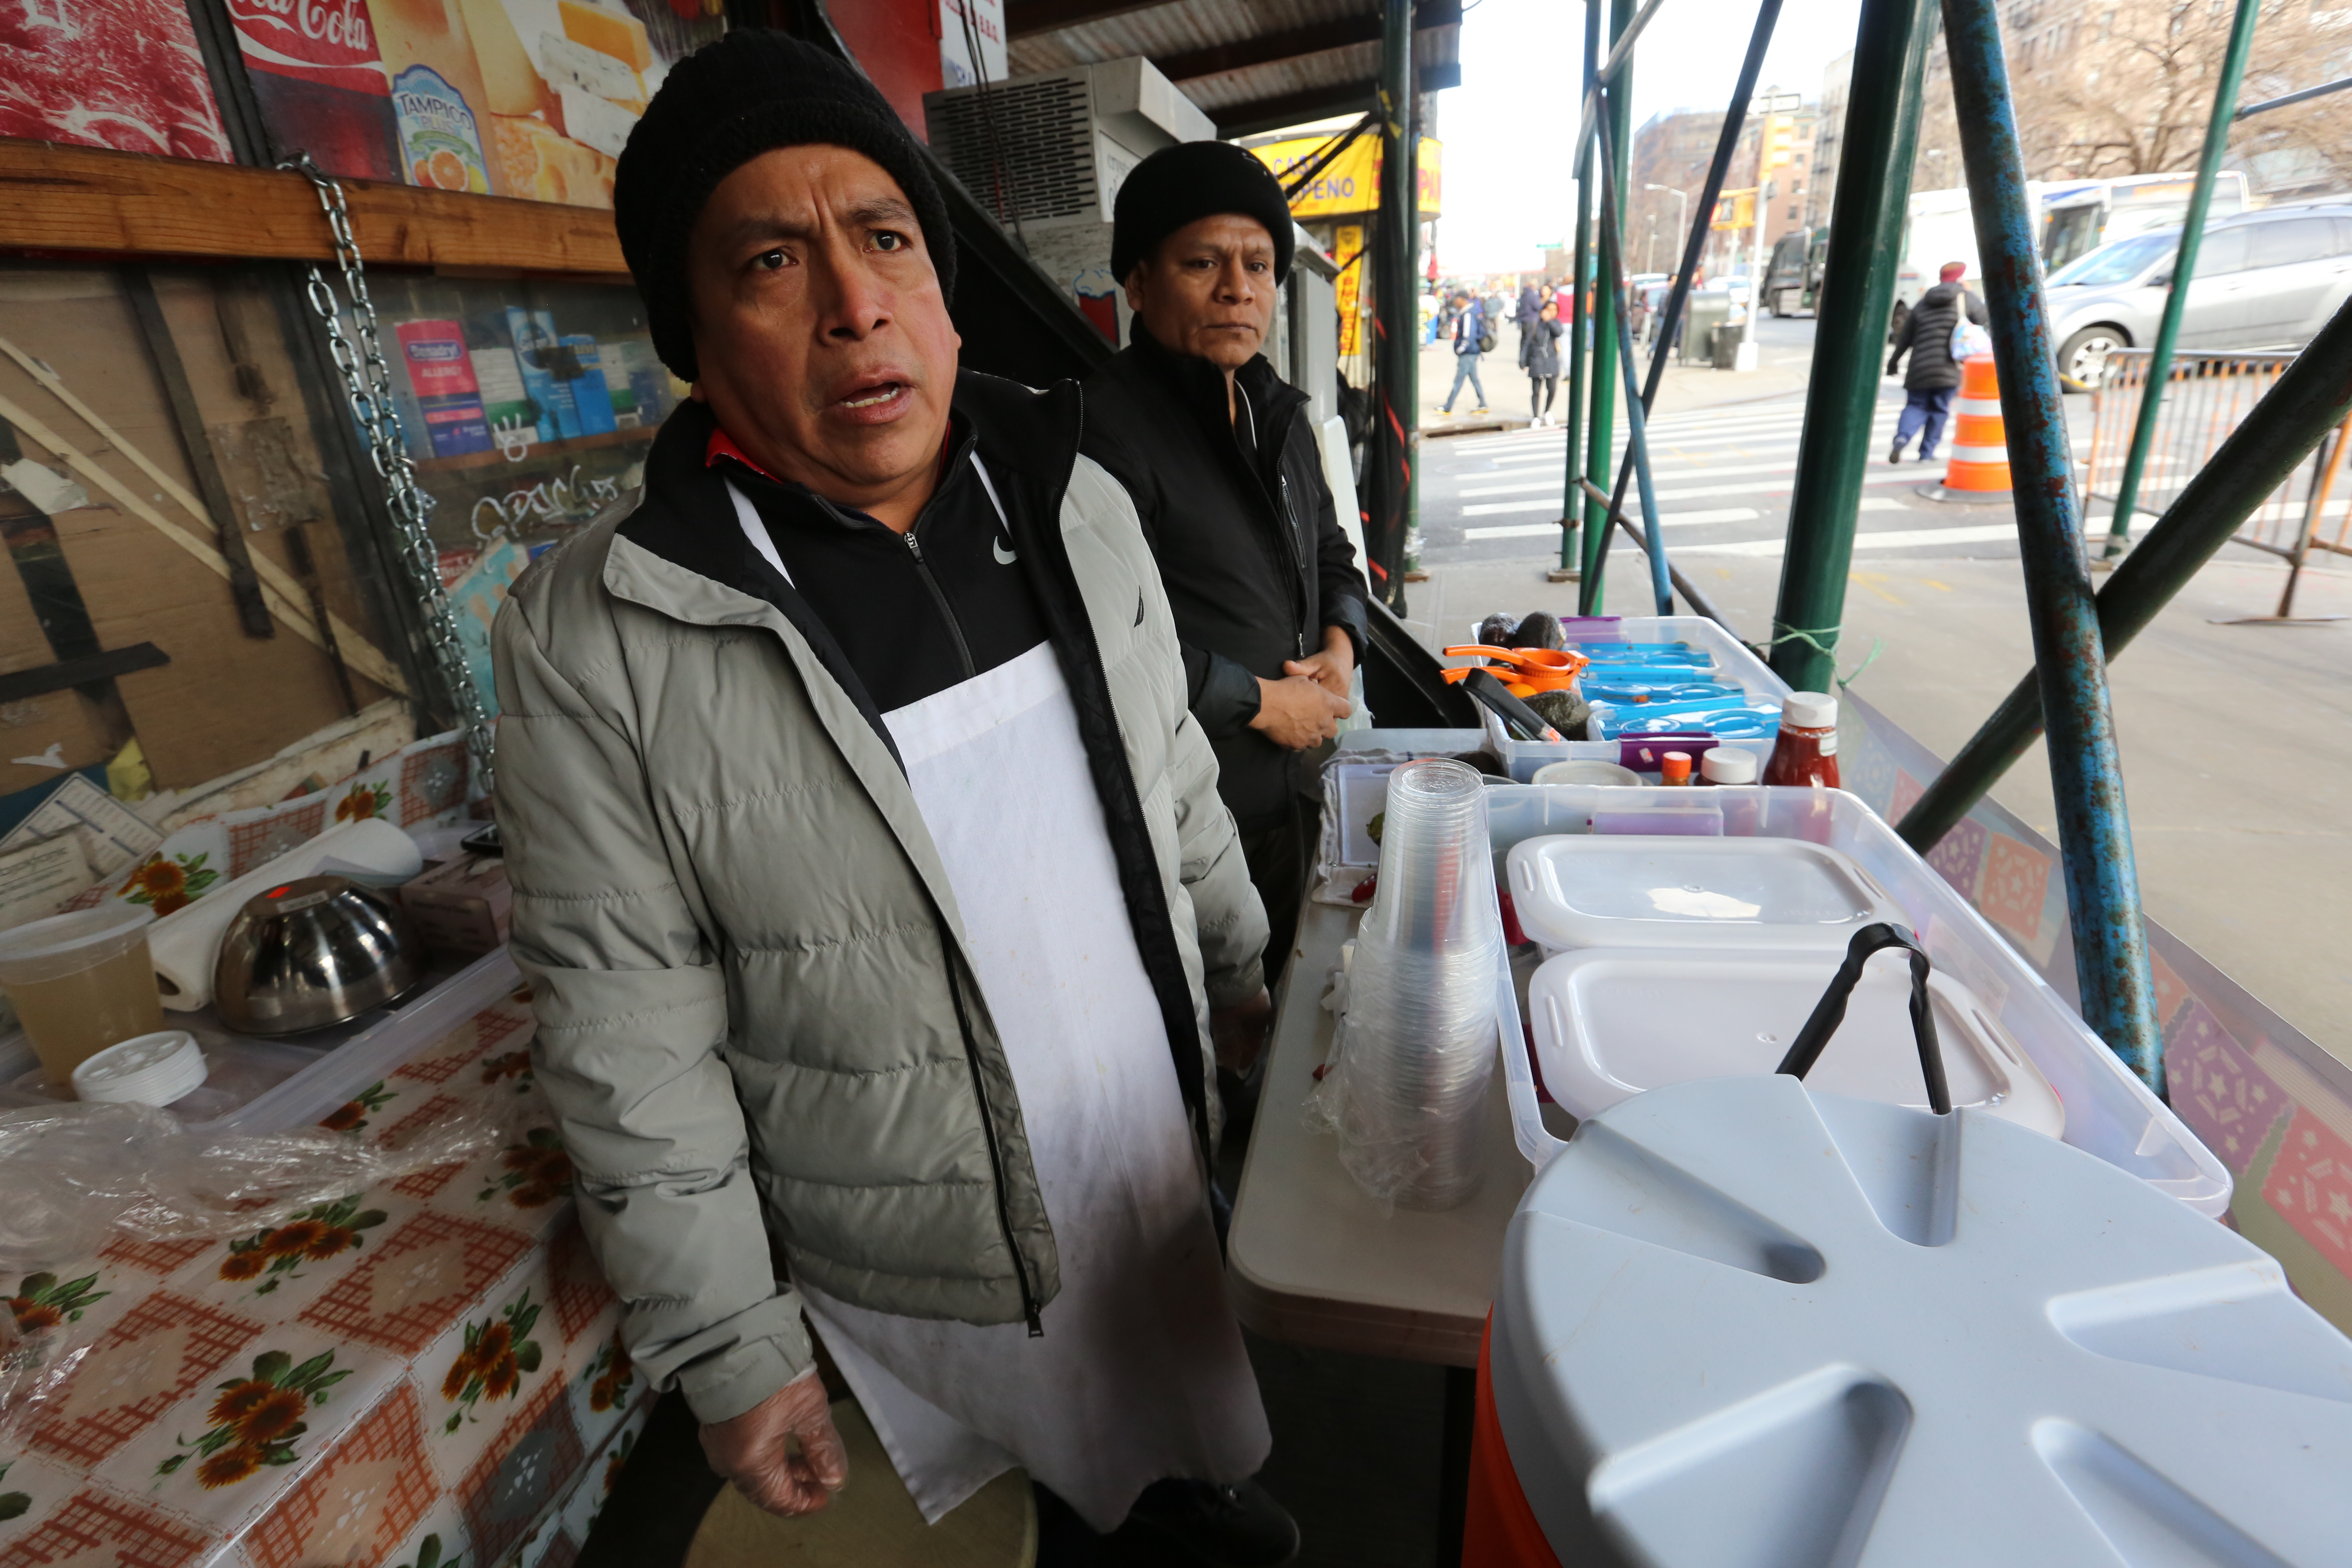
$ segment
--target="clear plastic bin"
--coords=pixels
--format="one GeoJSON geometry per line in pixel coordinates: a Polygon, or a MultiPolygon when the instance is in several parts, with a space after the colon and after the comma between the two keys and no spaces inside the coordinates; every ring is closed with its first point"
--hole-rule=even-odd
{"type": "MultiPolygon", "coordinates": [[[[280,1132],[310,1127],[522,983],[520,973],[502,946],[396,1008],[373,1010],[347,1025],[288,1040],[266,1040],[222,1029],[209,1008],[175,1017],[175,1025],[194,1033],[208,1059],[207,1084],[171,1108],[191,1132],[205,1136],[280,1132]]],[[[47,1084],[21,1033],[0,1038],[0,1109],[37,1107],[72,1098],[69,1091],[47,1084]]]]}
{"type": "MultiPolygon", "coordinates": [[[[1963,984],[2021,1047],[2065,1104],[2065,1141],[2210,1216],[2226,1210],[2232,1184],[2226,1168],[1971,907],[1858,798],[1844,792],[1790,787],[1706,790],[1721,811],[1726,836],[1806,838],[1841,851],[1853,860],[1902,911],[1937,968],[1963,984]]],[[[1490,835],[1499,865],[1513,845],[1539,835],[1582,832],[1595,810],[1664,808],[1686,803],[1690,789],[1499,785],[1487,791],[1490,835]]],[[[1518,1146],[1539,1170],[1564,1144],[1544,1127],[1521,1018],[1521,997],[1507,969],[1500,979],[1505,1075],[1518,1146]]]]}

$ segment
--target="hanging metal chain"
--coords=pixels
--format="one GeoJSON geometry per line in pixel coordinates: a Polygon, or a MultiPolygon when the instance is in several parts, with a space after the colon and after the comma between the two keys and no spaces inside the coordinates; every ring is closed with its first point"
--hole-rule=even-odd
{"type": "Polygon", "coordinates": [[[343,325],[341,305],[317,263],[310,266],[307,290],[310,304],[324,324],[352,415],[368,441],[370,459],[382,480],[403,561],[425,613],[425,633],[466,737],[471,764],[485,795],[493,788],[492,729],[457,634],[455,611],[441,577],[428,523],[435,501],[420,489],[405,442],[379,335],[377,316],[365,283],[362,258],[354,239],[341,186],[302,154],[278,166],[302,174],[314,184],[330,226],[350,306],[357,347],[343,325]]]}

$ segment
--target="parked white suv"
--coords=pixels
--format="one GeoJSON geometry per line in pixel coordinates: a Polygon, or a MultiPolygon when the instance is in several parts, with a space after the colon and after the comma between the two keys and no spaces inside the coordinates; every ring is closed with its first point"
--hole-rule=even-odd
{"type": "MultiPolygon", "coordinates": [[[[2271,207],[2211,224],[2205,230],[2176,346],[2193,350],[2285,349],[2306,343],[2352,295],[2352,202],[2271,207]]],[[[2062,378],[2077,389],[2097,386],[2105,355],[2117,349],[2152,344],[2160,320],[2180,231],[2177,227],[2110,243],[2051,274],[2046,291],[2062,378]]]]}

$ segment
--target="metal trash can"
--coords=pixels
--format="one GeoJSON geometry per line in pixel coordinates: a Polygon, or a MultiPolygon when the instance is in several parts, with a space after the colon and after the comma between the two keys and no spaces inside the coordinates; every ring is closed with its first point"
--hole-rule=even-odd
{"type": "Polygon", "coordinates": [[[1712,334],[1712,362],[1715,369],[1727,371],[1736,368],[1738,353],[1742,340],[1744,325],[1726,322],[1716,327],[1712,334]]]}
{"type": "Polygon", "coordinates": [[[1703,365],[1712,363],[1714,330],[1727,319],[1729,307],[1727,298],[1720,294],[1695,293],[1685,301],[1685,321],[1676,363],[1685,365],[1703,365]]]}

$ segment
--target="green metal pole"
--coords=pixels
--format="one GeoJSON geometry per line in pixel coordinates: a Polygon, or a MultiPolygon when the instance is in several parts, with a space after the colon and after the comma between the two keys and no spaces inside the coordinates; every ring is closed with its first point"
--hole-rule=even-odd
{"type": "Polygon", "coordinates": [[[1373,490],[1375,527],[1367,531],[1372,589],[1393,612],[1403,614],[1405,552],[1416,528],[1413,434],[1417,426],[1418,291],[1413,275],[1418,224],[1412,151],[1413,100],[1412,0],[1383,0],[1382,76],[1378,98],[1382,143],[1374,247],[1378,266],[1374,275],[1380,402],[1374,449],[1381,458],[1379,486],[1373,490]]]}
{"type": "Polygon", "coordinates": [[[1833,236],[1822,292],[1773,631],[1771,666],[1794,689],[1830,690],[1864,474],[1873,445],[1872,432],[1920,117],[1924,65],[1934,26],[1936,0],[1864,0],[1853,63],[1850,93],[1831,225],[1833,236]]]}
{"type": "Polygon", "coordinates": [[[2132,439],[2119,483],[2103,557],[2110,559],[2122,554],[2128,542],[2144,471],[2158,420],[2187,295],[2194,273],[2213,188],[2223,159],[2263,0],[2239,0],[2211,109],[2196,184],[2186,214],[2163,311],[2151,351],[2132,439]]]}
{"type": "MultiPolygon", "coordinates": [[[[1584,455],[1586,480],[1604,491],[1612,477],[1615,379],[1611,373],[1618,354],[1619,300],[1623,281],[1603,257],[1593,295],[1590,422],[1584,455]]],[[[1627,58],[1605,86],[1612,139],[1601,154],[1610,160],[1619,206],[1615,219],[1622,234],[1625,217],[1622,205],[1627,177],[1632,60],[1627,58]]],[[[1587,494],[1585,498],[1582,576],[1579,599],[1586,614],[1600,613],[1604,587],[1603,572],[1609,541],[1609,526],[1605,506],[1587,494]]],[[[1611,39],[1612,46],[1631,23],[1635,10],[1633,0],[1612,0],[1611,39]]]]}
{"type": "MultiPolygon", "coordinates": [[[[1580,581],[1583,568],[1578,522],[1581,504],[1580,447],[1583,424],[1591,323],[1584,304],[1587,258],[1593,240],[1591,220],[1594,154],[1590,142],[1575,170],[1577,187],[1574,228],[1570,239],[1570,289],[1572,305],[1570,337],[1568,403],[1565,416],[1565,457],[1562,527],[1559,576],[1567,581],[1580,581]]],[[[1586,0],[1583,68],[1588,97],[1601,60],[1601,0],[1586,0]]],[[[1580,609],[1590,609],[1580,589],[1580,609]]]]}

